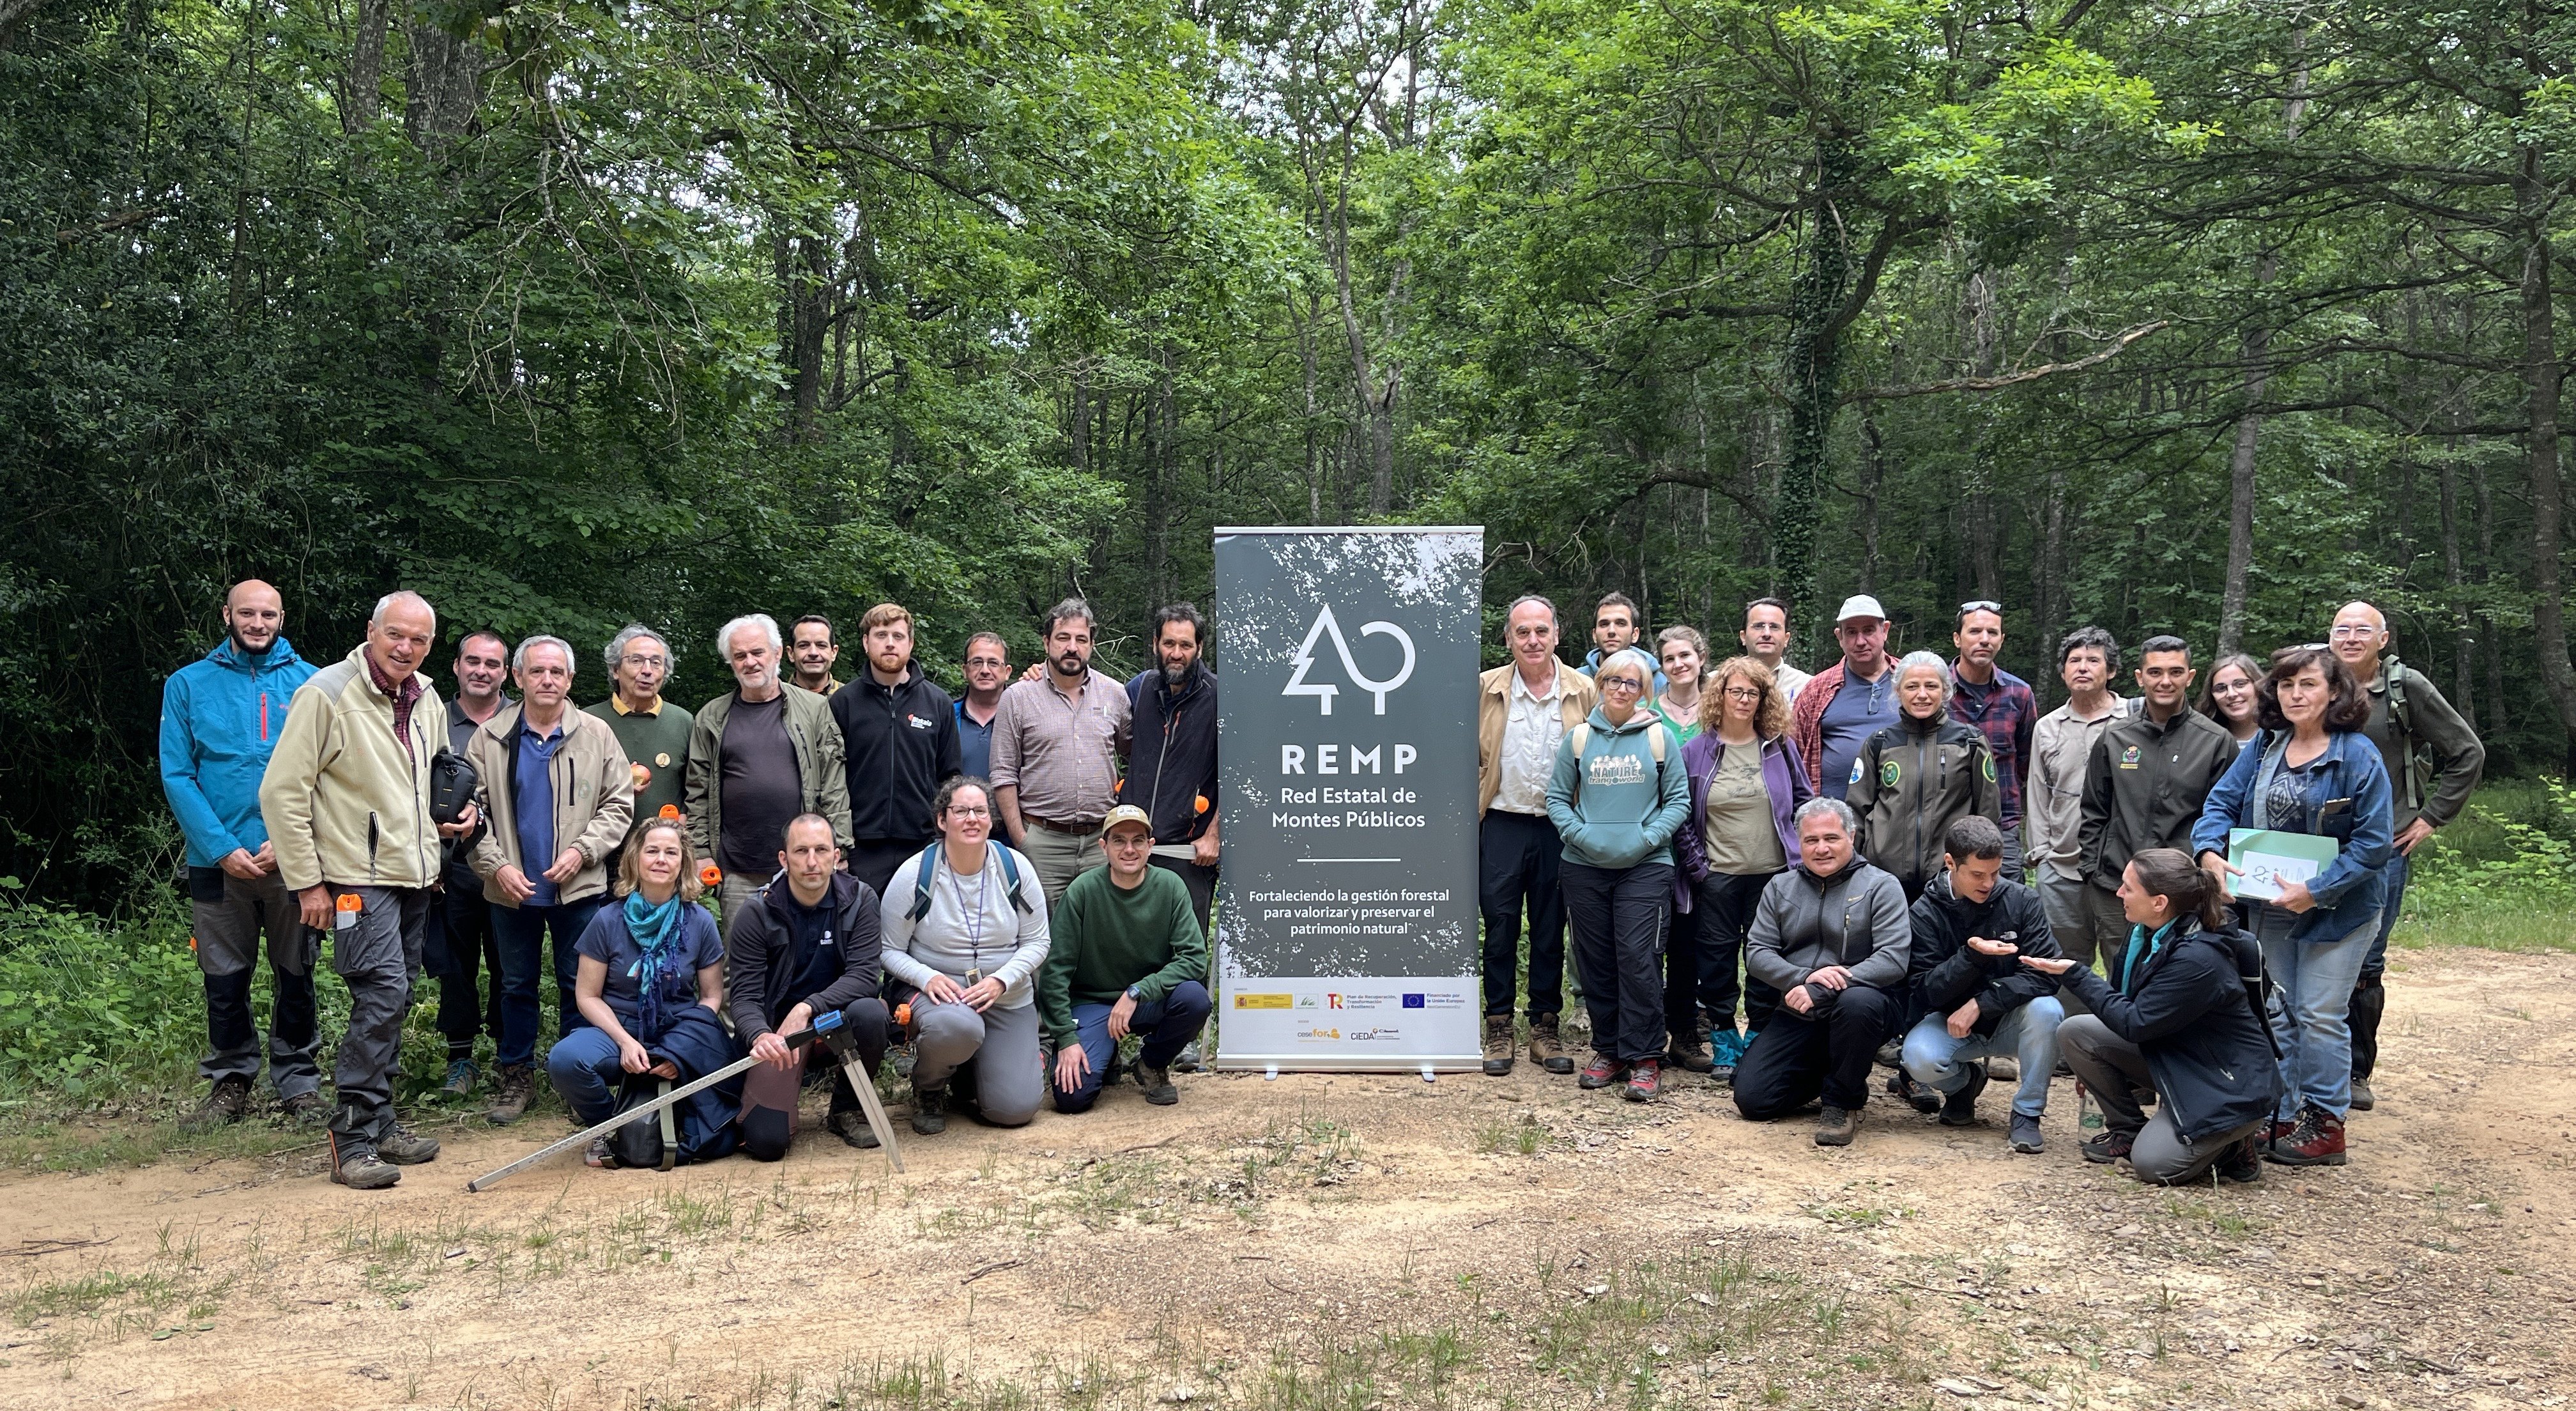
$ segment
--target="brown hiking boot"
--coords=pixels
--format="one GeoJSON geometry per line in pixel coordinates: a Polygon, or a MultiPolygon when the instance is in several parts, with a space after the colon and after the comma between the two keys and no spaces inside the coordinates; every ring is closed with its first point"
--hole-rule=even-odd
{"type": "Polygon", "coordinates": [[[240,1121],[247,1111],[251,1088],[250,1079],[237,1075],[228,1075],[216,1081],[198,1109],[183,1119],[180,1125],[183,1131],[195,1133],[208,1131],[240,1121]]]}
{"type": "Polygon", "coordinates": [[[499,1070],[498,1089],[494,1103],[487,1111],[487,1120],[495,1125],[508,1125],[516,1122],[524,1113],[533,1095],[533,1068],[529,1065],[506,1065],[499,1070]]]}
{"type": "Polygon", "coordinates": [[[1511,1014],[1485,1016],[1482,1071],[1489,1076],[1506,1076],[1513,1068],[1516,1062],[1514,1024],[1511,1014]]]}
{"type": "Polygon", "coordinates": [[[2266,1153],[2267,1159],[2279,1164],[2298,1166],[2319,1165],[2343,1166],[2347,1163],[2344,1121],[2310,1105],[2302,1109],[2297,1122],[2290,1132],[2274,1140],[2266,1153]]]}
{"type": "Polygon", "coordinates": [[[1574,1060],[1563,1051],[1559,1035],[1559,1016],[1553,1013],[1532,1015],[1529,1020],[1529,1050],[1532,1061],[1548,1073],[1561,1075],[1572,1073],[1575,1068],[1574,1060]]]}
{"type": "Polygon", "coordinates": [[[439,1153],[440,1144],[436,1139],[419,1135],[401,1124],[396,1124],[377,1143],[375,1153],[379,1159],[400,1166],[421,1164],[434,1160],[439,1153]]]}
{"type": "Polygon", "coordinates": [[[1828,1104],[1822,1107],[1812,1140],[1820,1147],[1849,1146],[1861,1123],[1862,1113],[1860,1109],[1845,1109],[1828,1104]]]}
{"type": "Polygon", "coordinates": [[[1699,1034],[1675,1034],[1669,1039],[1667,1056],[1664,1061],[1694,1073],[1706,1073],[1713,1070],[1714,1063],[1709,1046],[1699,1034]]]}

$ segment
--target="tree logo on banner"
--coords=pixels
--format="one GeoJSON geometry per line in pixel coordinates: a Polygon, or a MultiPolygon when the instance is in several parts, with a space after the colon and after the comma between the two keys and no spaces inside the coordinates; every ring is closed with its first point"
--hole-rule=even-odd
{"type": "Polygon", "coordinates": [[[1416,663],[1415,646],[1407,633],[1396,624],[1380,620],[1363,624],[1359,636],[1384,635],[1393,638],[1403,651],[1402,664],[1392,677],[1381,681],[1363,675],[1353,660],[1351,649],[1328,605],[1319,614],[1291,661],[1295,671],[1281,693],[1285,696],[1311,695],[1319,699],[1320,713],[1329,717],[1339,686],[1305,681],[1314,661],[1318,641],[1328,634],[1345,673],[1356,688],[1374,695],[1376,715],[1384,715],[1386,696],[1409,680],[1416,663]]]}

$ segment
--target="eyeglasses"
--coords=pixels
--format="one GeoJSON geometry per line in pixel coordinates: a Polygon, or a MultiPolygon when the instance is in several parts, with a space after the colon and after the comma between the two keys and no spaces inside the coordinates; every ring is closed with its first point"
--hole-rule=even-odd
{"type": "Polygon", "coordinates": [[[1645,688],[1643,684],[1631,678],[1620,676],[1598,681],[1599,689],[1606,693],[1615,689],[1630,693],[1642,692],[1645,688]]]}
{"type": "Polygon", "coordinates": [[[1007,670],[1007,662],[1001,659],[989,657],[977,657],[966,660],[965,664],[969,669],[986,668],[997,670],[1007,670]]]}
{"type": "Polygon", "coordinates": [[[620,657],[620,664],[628,667],[667,666],[668,658],[660,655],[628,654],[620,657]]]}
{"type": "Polygon", "coordinates": [[[2366,638],[2378,635],[2379,629],[2366,625],[2336,625],[2330,629],[2330,637],[2337,640],[2344,640],[2366,638]]]}
{"type": "Polygon", "coordinates": [[[989,808],[953,806],[948,810],[949,816],[960,819],[988,819],[992,816],[989,808]]]}
{"type": "Polygon", "coordinates": [[[1724,696],[1735,699],[1747,699],[1758,700],[1763,694],[1762,690],[1752,687],[1730,686],[1724,689],[1724,696]]]}

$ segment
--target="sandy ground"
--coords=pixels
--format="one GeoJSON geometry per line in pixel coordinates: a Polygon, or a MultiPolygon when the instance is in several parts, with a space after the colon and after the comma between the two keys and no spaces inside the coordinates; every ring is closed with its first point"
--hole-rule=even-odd
{"type": "Polygon", "coordinates": [[[2078,1158],[2071,1086],[2058,1083],[2044,1156],[2008,1154],[1995,1090],[1982,1128],[1956,1132],[1877,1097],[1854,1148],[1820,1152],[1803,1123],[1751,1126],[1702,1078],[1644,1107],[1521,1067],[1508,1079],[1185,1075],[1178,1109],[1150,1109],[1130,1085],[1091,1115],[907,1141],[908,1175],[813,1131],[776,1167],[737,1159],[673,1173],[588,1171],[571,1158],[475,1196],[461,1183],[563,1131],[452,1128],[444,1155],[380,1195],[329,1186],[315,1156],[0,1180],[0,1407],[1139,1407],[1199,1402],[1358,1411],[1417,1405],[2307,1407],[2560,1405],[2575,1318],[2576,958],[2437,951],[2404,956],[2393,979],[2379,1111],[2355,1116],[2351,1167],[2271,1174],[2258,1188],[2147,1190],[2078,1158]]]}

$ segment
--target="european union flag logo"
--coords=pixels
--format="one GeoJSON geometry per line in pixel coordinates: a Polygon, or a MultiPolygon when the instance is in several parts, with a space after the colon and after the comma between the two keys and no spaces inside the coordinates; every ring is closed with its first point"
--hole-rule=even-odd
{"type": "Polygon", "coordinates": [[[1420,1009],[1425,1008],[1425,996],[1420,993],[1407,993],[1402,996],[1402,1007],[1408,1009],[1420,1009]]]}

